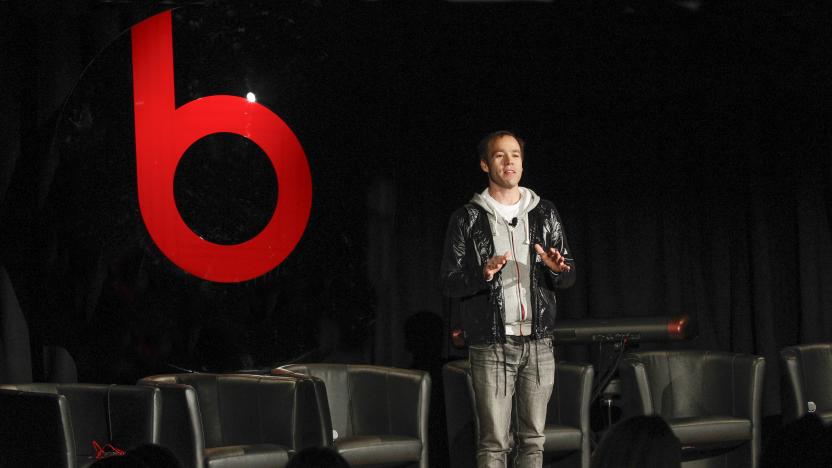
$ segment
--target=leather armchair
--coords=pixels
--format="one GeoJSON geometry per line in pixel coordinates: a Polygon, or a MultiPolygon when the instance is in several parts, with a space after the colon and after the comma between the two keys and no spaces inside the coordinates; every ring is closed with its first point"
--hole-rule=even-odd
{"type": "Polygon", "coordinates": [[[376,465],[409,465],[428,468],[428,416],[430,400],[430,375],[423,371],[366,365],[332,364],[301,364],[287,366],[273,371],[278,373],[289,371],[320,378],[325,384],[333,429],[339,434],[333,443],[341,455],[353,466],[376,465]]]}
{"type": "Polygon", "coordinates": [[[683,465],[708,466],[757,467],[760,455],[761,406],[765,359],[758,356],[711,351],[686,350],[637,352],[626,355],[619,367],[622,384],[622,407],[625,416],[638,414],[663,416],[681,442],[683,465]]]}
{"type": "Polygon", "coordinates": [[[815,404],[811,411],[826,424],[832,423],[832,343],[819,343],[787,347],[781,351],[782,377],[784,382],[781,386],[782,412],[785,422],[793,421],[802,417],[810,411],[810,403],[815,404]]]}
{"type": "Polygon", "coordinates": [[[255,468],[262,467],[277,468],[285,466],[293,452],[309,446],[323,446],[331,444],[331,430],[324,386],[313,379],[249,375],[192,373],[152,376],[141,379],[138,384],[158,388],[162,395],[160,443],[172,449],[185,467],[210,467],[214,468],[237,467],[255,468]]]}
{"type": "Polygon", "coordinates": [[[158,443],[160,396],[156,389],[121,385],[87,384],[37,384],[1,385],[0,410],[3,414],[0,433],[0,452],[4,467],[7,460],[23,460],[18,463],[10,462],[10,466],[46,466],[87,467],[95,461],[94,440],[102,446],[109,443],[120,449],[128,450],[145,443],[158,443]]]}
{"type": "MultiPolygon", "coordinates": [[[[592,365],[561,362],[556,365],[555,385],[547,410],[544,451],[544,463],[552,467],[578,466],[585,468],[589,467],[591,430],[589,419],[591,390],[594,373],[592,365]]],[[[477,427],[473,388],[470,375],[470,366],[467,360],[449,362],[443,368],[446,411],[451,467],[472,467],[476,465],[475,455],[476,453],[477,427]]]]}

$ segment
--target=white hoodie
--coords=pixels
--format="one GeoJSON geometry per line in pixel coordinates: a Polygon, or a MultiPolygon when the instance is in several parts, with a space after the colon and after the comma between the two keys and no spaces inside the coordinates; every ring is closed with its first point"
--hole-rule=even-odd
{"type": "Polygon", "coordinates": [[[501,255],[508,251],[510,256],[500,273],[504,300],[504,321],[507,335],[526,336],[532,332],[531,309],[530,273],[535,259],[530,257],[531,246],[529,233],[528,212],[538,205],[540,198],[530,189],[520,187],[521,199],[517,205],[502,205],[491,197],[487,188],[481,193],[473,195],[471,202],[480,206],[487,212],[495,249],[495,255],[501,255]],[[515,215],[510,219],[505,218],[510,215],[515,215]]]}

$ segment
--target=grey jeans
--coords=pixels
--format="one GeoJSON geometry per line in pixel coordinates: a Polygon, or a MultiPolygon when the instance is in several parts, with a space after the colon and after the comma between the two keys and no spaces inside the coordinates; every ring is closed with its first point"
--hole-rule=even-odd
{"type": "Polygon", "coordinates": [[[508,336],[506,344],[473,345],[468,348],[478,421],[477,462],[478,468],[506,467],[508,454],[511,450],[510,435],[513,416],[516,441],[515,468],[538,468],[542,466],[542,457],[545,438],[543,433],[548,403],[553,389],[555,373],[555,361],[550,339],[532,340],[527,337],[508,336]],[[513,400],[516,409],[512,415],[513,400]]]}

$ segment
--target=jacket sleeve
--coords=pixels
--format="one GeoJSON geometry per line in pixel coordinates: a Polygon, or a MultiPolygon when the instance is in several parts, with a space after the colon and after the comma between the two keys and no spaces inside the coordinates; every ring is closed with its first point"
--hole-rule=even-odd
{"type": "Polygon", "coordinates": [[[447,230],[443,248],[443,255],[440,273],[443,294],[450,297],[464,297],[473,295],[488,288],[488,284],[484,278],[481,266],[473,248],[470,244],[471,240],[466,218],[464,214],[464,209],[460,209],[452,215],[447,230]]]}
{"type": "Polygon", "coordinates": [[[554,272],[544,265],[541,266],[547,273],[544,287],[551,289],[565,289],[570,287],[574,284],[576,276],[576,264],[566,238],[566,233],[557,210],[553,207],[546,221],[546,229],[549,234],[547,241],[551,243],[545,247],[554,247],[558,249],[563,256],[567,258],[567,263],[572,268],[567,272],[558,273],[554,272]],[[559,232],[559,236],[554,235],[559,232]],[[552,239],[555,237],[560,237],[557,239],[552,239]]]}

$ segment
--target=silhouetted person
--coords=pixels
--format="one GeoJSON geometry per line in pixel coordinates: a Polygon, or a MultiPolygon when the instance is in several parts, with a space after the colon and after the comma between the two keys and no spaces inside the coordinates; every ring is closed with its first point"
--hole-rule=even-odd
{"type": "Polygon", "coordinates": [[[405,348],[412,356],[411,368],[431,372],[437,366],[441,375],[442,353],[444,341],[444,325],[441,317],[435,313],[427,310],[421,310],[411,315],[406,321],[404,326],[405,336],[405,348]]]}
{"type": "Polygon", "coordinates": [[[803,417],[786,425],[775,432],[766,444],[761,461],[761,468],[787,467],[794,468],[827,468],[832,466],[832,428],[824,427],[823,421],[813,414],[808,414],[803,417]]]}
{"type": "Polygon", "coordinates": [[[328,447],[308,447],[298,452],[287,464],[286,468],[350,468],[349,464],[334,448],[328,447]]]}
{"type": "Polygon", "coordinates": [[[219,318],[210,321],[202,328],[196,343],[195,350],[199,370],[209,372],[231,372],[243,369],[250,369],[254,366],[253,359],[246,349],[244,335],[239,324],[234,323],[227,319],[219,318]]]}
{"type": "Polygon", "coordinates": [[[680,442],[666,422],[660,416],[634,416],[620,421],[608,431],[592,455],[590,468],[679,468],[681,464],[681,446],[680,442]]]}
{"type": "Polygon", "coordinates": [[[346,364],[361,363],[365,361],[363,354],[363,343],[355,339],[356,332],[350,328],[344,319],[327,316],[322,316],[318,321],[318,345],[317,350],[319,362],[346,364]]]}

